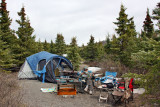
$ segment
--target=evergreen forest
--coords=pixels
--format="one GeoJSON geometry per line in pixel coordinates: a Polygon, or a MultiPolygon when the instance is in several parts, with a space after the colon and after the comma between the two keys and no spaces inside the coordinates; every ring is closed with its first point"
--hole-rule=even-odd
{"type": "Polygon", "coordinates": [[[25,60],[25,58],[31,55],[42,51],[46,51],[51,53],[60,55],[67,54],[67,57],[72,63],[75,71],[80,70],[79,67],[82,62],[95,66],[99,66],[102,67],[102,65],[113,67],[119,67],[119,72],[119,76],[125,77],[142,78],[139,80],[135,81],[135,83],[145,88],[146,90],[146,94],[157,96],[160,95],[160,34],[160,1],[153,10],[146,9],[146,15],[143,24],[141,32],[137,32],[135,28],[136,26],[134,22],[134,17],[128,17],[128,14],[126,12],[127,8],[122,4],[121,4],[118,17],[117,17],[115,22],[113,22],[116,26],[115,30],[116,34],[110,35],[111,34],[106,35],[106,40],[102,41],[96,42],[95,41],[94,35],[87,35],[91,37],[88,41],[87,45],[78,46],[76,37],[71,38],[71,43],[66,45],[64,37],[62,34],[58,34],[55,41],[52,40],[48,43],[46,39],[43,43],[40,38],[36,42],[36,35],[33,35],[35,29],[31,25],[30,20],[27,16],[24,5],[17,13],[20,18],[15,21],[18,25],[17,32],[11,28],[12,19],[9,14],[9,10],[7,10],[7,4],[5,0],[2,0],[0,7],[0,71],[9,72],[17,72],[25,60]],[[154,19],[156,22],[156,24],[153,23],[154,19]]]}

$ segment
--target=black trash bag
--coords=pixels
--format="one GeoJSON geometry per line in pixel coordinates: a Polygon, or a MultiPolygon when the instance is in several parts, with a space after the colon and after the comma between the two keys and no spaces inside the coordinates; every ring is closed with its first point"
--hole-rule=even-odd
{"type": "Polygon", "coordinates": [[[106,83],[108,89],[109,88],[113,88],[115,86],[111,83],[106,83]]]}

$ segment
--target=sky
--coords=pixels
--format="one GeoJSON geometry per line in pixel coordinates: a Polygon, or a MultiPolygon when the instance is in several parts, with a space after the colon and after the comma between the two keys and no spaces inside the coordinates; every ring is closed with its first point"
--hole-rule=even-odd
{"type": "MultiPolygon", "coordinates": [[[[15,20],[20,19],[20,18],[17,13],[21,10],[22,6],[24,6],[26,11],[27,16],[30,20],[31,25],[34,29],[34,35],[36,35],[36,41],[40,40],[39,39],[43,42],[46,39],[49,43],[52,39],[54,43],[58,33],[62,34],[66,43],[66,44],[70,44],[72,38],[75,37],[77,38],[77,42],[80,47],[82,44],[86,45],[89,41],[91,35],[93,35],[95,39],[95,42],[101,41],[105,40],[108,34],[111,35],[116,34],[115,30],[116,26],[112,22],[117,22],[116,18],[118,18],[121,4],[122,4],[127,8],[126,10],[126,14],[128,14],[128,18],[133,17],[134,17],[134,21],[136,26],[136,32],[140,32],[142,28],[144,19],[145,19],[146,15],[147,7],[150,11],[150,15],[152,15],[152,11],[156,6],[159,1],[160,0],[6,0],[7,4],[7,10],[9,11],[9,15],[12,20],[12,23],[11,28],[15,30],[17,30],[19,26],[15,21],[15,20]]],[[[153,22],[156,23],[156,21],[153,22]]]]}

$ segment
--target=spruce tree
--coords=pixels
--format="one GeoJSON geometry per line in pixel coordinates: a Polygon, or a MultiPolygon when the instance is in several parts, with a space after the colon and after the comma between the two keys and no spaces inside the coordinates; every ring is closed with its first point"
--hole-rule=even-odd
{"type": "Polygon", "coordinates": [[[118,54],[119,55],[120,55],[120,51],[119,40],[115,37],[117,36],[113,35],[111,41],[111,49],[110,47],[111,52],[110,52],[112,56],[113,54],[113,60],[119,60],[118,54]]]}
{"type": "Polygon", "coordinates": [[[127,29],[127,33],[126,37],[125,42],[126,45],[124,51],[123,50],[123,54],[120,55],[121,59],[125,65],[129,66],[132,64],[130,63],[131,57],[131,53],[137,52],[138,48],[137,50],[137,44],[136,46],[137,42],[137,38],[136,37],[137,33],[135,29],[135,25],[133,19],[133,18],[132,16],[129,20],[127,29]]]}
{"type": "Polygon", "coordinates": [[[17,51],[17,54],[19,54],[17,57],[18,61],[19,59],[19,64],[22,64],[27,56],[28,56],[37,52],[35,38],[35,36],[32,36],[32,35],[34,31],[35,30],[31,27],[29,18],[26,17],[25,9],[23,6],[20,11],[21,12],[18,12],[19,17],[20,15],[20,20],[16,20],[17,23],[19,24],[18,31],[16,31],[16,35],[17,34],[19,38],[18,42],[20,46],[19,51],[17,51]]]}
{"type": "Polygon", "coordinates": [[[130,38],[135,38],[137,34],[135,29],[134,20],[133,22],[133,17],[132,17],[128,19],[128,15],[125,13],[126,9],[122,4],[120,9],[119,16],[117,19],[117,22],[113,22],[116,26],[117,24],[117,28],[115,29],[119,37],[117,38],[116,42],[117,43],[113,45],[112,49],[113,47],[116,48],[111,50],[116,50],[118,51],[117,54],[120,59],[121,62],[126,63],[127,59],[125,58],[130,57],[131,56],[127,56],[127,57],[126,56],[125,52],[129,45],[128,44],[128,40],[129,42],[130,38]]]}
{"type": "Polygon", "coordinates": [[[115,29],[117,33],[119,36],[118,40],[119,39],[120,50],[123,51],[127,45],[127,40],[131,37],[136,37],[137,33],[136,32],[134,23],[133,18],[134,17],[132,17],[128,19],[128,15],[125,13],[126,9],[122,4],[120,9],[119,16],[117,19],[117,22],[113,22],[116,26],[117,24],[117,28],[115,29]]]}
{"type": "Polygon", "coordinates": [[[42,43],[40,39],[39,39],[37,43],[37,52],[45,51],[44,50],[44,48],[42,43]]]}
{"type": "Polygon", "coordinates": [[[53,53],[54,55],[55,51],[55,45],[51,39],[50,49],[50,53],[53,53]]]}
{"type": "Polygon", "coordinates": [[[49,52],[50,49],[49,48],[50,45],[47,43],[46,38],[45,41],[43,45],[45,51],[49,52]]]}
{"type": "Polygon", "coordinates": [[[94,41],[94,38],[91,34],[89,43],[87,43],[86,50],[86,58],[85,56],[86,60],[91,61],[95,61],[98,56],[98,51],[96,45],[94,41]]]}
{"type": "Polygon", "coordinates": [[[158,21],[156,25],[157,25],[159,29],[159,34],[160,32],[160,1],[157,5],[157,6],[153,11],[153,16],[152,17],[153,19],[158,21]]]}
{"type": "MultiPolygon", "coordinates": [[[[7,8],[6,4],[8,4],[4,1],[6,0],[2,0],[2,2],[0,8],[0,16],[1,14],[0,23],[2,32],[6,33],[7,32],[10,30],[11,20],[9,16],[9,10],[8,12],[6,6],[7,8]]],[[[3,40],[3,37],[2,38],[3,40]]]]}
{"type": "Polygon", "coordinates": [[[97,49],[97,57],[100,61],[104,56],[105,52],[103,44],[103,42],[99,41],[100,42],[96,43],[97,49]]]}
{"type": "Polygon", "coordinates": [[[133,22],[133,18],[132,16],[129,20],[128,24],[127,33],[128,35],[126,36],[133,38],[131,37],[136,38],[137,33],[135,27],[134,20],[133,22]]]}
{"type": "MultiPolygon", "coordinates": [[[[1,36],[1,40],[3,43],[1,44],[5,43],[6,47],[5,47],[6,51],[8,51],[6,55],[6,56],[10,56],[8,58],[10,59],[5,58],[7,57],[2,57],[7,59],[5,62],[7,61],[6,66],[8,67],[6,68],[11,68],[15,66],[16,62],[15,63],[16,59],[14,57],[15,55],[14,50],[17,45],[17,37],[15,35],[13,30],[11,28],[10,30],[11,21],[12,21],[10,17],[9,16],[9,11],[7,9],[7,4],[5,0],[2,0],[1,4],[0,5],[0,24],[1,36]]],[[[5,50],[1,49],[4,51],[5,51],[5,50]]]]}
{"type": "Polygon", "coordinates": [[[9,11],[7,11],[7,4],[5,0],[2,0],[2,2],[0,8],[0,21],[1,31],[3,32],[2,39],[5,43],[6,41],[6,43],[9,47],[10,49],[15,41],[16,37],[13,32],[14,32],[14,31],[10,29],[11,21],[12,21],[9,16],[9,11]]]}
{"type": "Polygon", "coordinates": [[[147,9],[147,14],[144,22],[142,23],[144,23],[143,27],[144,35],[149,38],[151,38],[153,35],[153,30],[154,32],[153,26],[152,22],[153,23],[151,20],[151,18],[149,14],[149,9],[147,9]]]}
{"type": "Polygon", "coordinates": [[[82,59],[86,59],[86,53],[87,55],[86,49],[86,45],[85,47],[83,43],[82,45],[79,50],[80,50],[79,53],[82,59]]]}
{"type": "Polygon", "coordinates": [[[71,61],[73,65],[73,69],[75,70],[79,70],[80,61],[81,59],[79,53],[79,49],[77,45],[77,42],[76,37],[73,37],[71,43],[70,42],[70,47],[68,53],[68,57],[70,61],[71,61]]]}
{"type": "Polygon", "coordinates": [[[10,69],[13,65],[13,61],[11,53],[11,50],[9,49],[7,44],[5,44],[7,43],[2,40],[2,38],[3,33],[0,28],[0,68],[2,69],[9,70],[9,67],[10,69]]]}
{"type": "Polygon", "coordinates": [[[128,66],[132,67],[131,58],[132,53],[134,53],[138,52],[140,48],[138,47],[139,41],[140,40],[134,37],[130,37],[128,40],[127,46],[128,45],[125,50],[124,50],[122,55],[121,56],[123,59],[123,65],[124,63],[127,67],[128,66]]]}
{"type": "Polygon", "coordinates": [[[120,50],[123,51],[125,47],[126,43],[125,45],[126,39],[125,41],[127,34],[126,35],[127,32],[129,19],[128,21],[128,17],[127,19],[128,15],[125,13],[126,9],[122,4],[120,8],[119,17],[117,19],[118,22],[113,22],[116,26],[117,24],[117,28],[115,29],[117,33],[119,36],[118,41],[119,39],[120,50]]]}
{"type": "Polygon", "coordinates": [[[128,16],[125,12],[126,9],[122,4],[120,8],[119,16],[120,17],[116,18],[118,22],[113,22],[116,26],[117,24],[117,28],[115,29],[117,33],[118,35],[119,33],[119,36],[126,34],[127,30],[127,26],[128,20],[127,18],[128,16]]]}
{"type": "Polygon", "coordinates": [[[154,9],[152,14],[153,14],[152,18],[153,20],[157,20],[158,21],[156,25],[158,26],[158,29],[155,30],[154,37],[153,38],[158,41],[160,41],[160,2],[156,5],[158,6],[154,9]]]}
{"type": "Polygon", "coordinates": [[[104,49],[107,54],[110,54],[111,52],[111,43],[109,38],[109,34],[108,37],[106,39],[106,44],[104,45],[104,49]]]}
{"type": "Polygon", "coordinates": [[[63,35],[61,34],[57,34],[57,37],[55,43],[55,48],[56,54],[61,55],[65,54],[66,50],[66,46],[63,35]]]}

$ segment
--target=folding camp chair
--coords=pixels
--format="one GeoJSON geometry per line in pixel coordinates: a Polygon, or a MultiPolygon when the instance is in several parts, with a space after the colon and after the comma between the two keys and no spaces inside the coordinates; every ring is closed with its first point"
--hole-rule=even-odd
{"type": "Polygon", "coordinates": [[[100,90],[99,101],[100,103],[102,99],[103,100],[107,102],[108,101],[108,97],[109,95],[106,89],[107,88],[101,88],[100,90]],[[101,92],[104,91],[103,93],[101,92]]]}
{"type": "Polygon", "coordinates": [[[117,88],[118,90],[113,91],[112,95],[114,100],[114,104],[117,104],[119,102],[124,101],[126,105],[127,100],[129,104],[129,100],[132,99],[133,101],[133,78],[131,78],[129,82],[127,81],[123,82],[123,87],[122,85],[117,88]],[[116,98],[117,96],[117,100],[116,98]]]}
{"type": "Polygon", "coordinates": [[[128,81],[126,80],[125,82],[121,82],[118,86],[118,89],[125,90],[129,88],[131,90],[131,94],[132,94],[130,98],[129,99],[133,100],[133,85],[134,79],[132,78],[128,81]]]}
{"type": "Polygon", "coordinates": [[[113,88],[109,88],[105,87],[101,86],[103,87],[100,86],[99,88],[100,90],[99,101],[100,103],[102,99],[103,100],[107,102],[109,98],[109,97],[112,93],[113,92],[113,88]]]}
{"type": "Polygon", "coordinates": [[[99,80],[103,83],[110,83],[113,82],[111,83],[116,82],[114,81],[117,74],[117,72],[112,72],[106,71],[105,74],[106,75],[99,80]]]}

